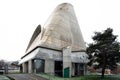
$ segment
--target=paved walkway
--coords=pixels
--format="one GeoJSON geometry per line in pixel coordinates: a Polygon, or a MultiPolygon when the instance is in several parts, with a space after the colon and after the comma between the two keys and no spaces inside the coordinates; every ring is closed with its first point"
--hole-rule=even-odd
{"type": "Polygon", "coordinates": [[[16,80],[48,80],[46,79],[41,77],[33,74],[9,74],[6,76],[8,76],[16,80]]]}
{"type": "Polygon", "coordinates": [[[0,80],[11,80],[9,78],[3,75],[0,75],[0,80]]]}

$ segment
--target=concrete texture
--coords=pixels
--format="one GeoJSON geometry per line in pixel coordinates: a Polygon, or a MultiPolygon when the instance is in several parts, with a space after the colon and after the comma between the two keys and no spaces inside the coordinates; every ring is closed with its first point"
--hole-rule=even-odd
{"type": "Polygon", "coordinates": [[[85,62],[84,67],[84,75],[87,75],[87,64],[85,62]]]}
{"type": "Polygon", "coordinates": [[[46,59],[45,62],[45,73],[54,74],[54,60],[46,59]]]}
{"type": "MultiPolygon", "coordinates": [[[[40,25],[38,26],[33,34],[33,35],[30,41],[26,50],[26,53],[22,58],[19,63],[19,64],[23,64],[23,72],[25,73],[30,72],[28,73],[32,73],[32,64],[30,60],[33,59],[40,59],[45,60],[45,67],[44,72],[47,73],[54,74],[54,62],[57,61],[63,61],[63,73],[64,71],[64,69],[69,67],[70,71],[69,77],[71,77],[71,75],[74,75],[74,65],[72,68],[72,63],[87,63],[88,61],[88,56],[85,52],[86,48],[85,43],[83,39],[81,31],[76,17],[74,11],[73,7],[71,4],[67,3],[63,3],[63,4],[58,5],[56,9],[53,12],[50,17],[47,21],[45,25],[43,27],[45,28],[41,29],[40,25]]],[[[62,74],[64,75],[64,73],[62,74]]]]}
{"type": "Polygon", "coordinates": [[[28,73],[33,73],[33,65],[32,60],[29,60],[28,63],[28,73]]]}
{"type": "Polygon", "coordinates": [[[27,51],[33,42],[36,38],[41,32],[41,25],[38,25],[33,34],[30,41],[26,50],[27,51]]]}
{"type": "Polygon", "coordinates": [[[25,63],[22,63],[22,67],[23,69],[22,68],[23,71],[21,72],[25,73],[26,72],[26,68],[25,63]]]}
{"type": "Polygon", "coordinates": [[[28,73],[28,62],[26,62],[22,64],[23,68],[23,73],[28,73]]]}
{"type": "MultiPolygon", "coordinates": [[[[82,34],[80,30],[79,23],[78,25],[77,19],[75,15],[74,10],[72,5],[68,3],[64,3],[59,5],[58,5],[51,15],[50,17],[44,26],[44,29],[41,29],[40,25],[37,27],[30,41],[26,51],[26,54],[28,54],[23,57],[19,64],[20,64],[27,61],[31,59],[33,59],[39,56],[39,58],[44,59],[63,60],[62,59],[62,53],[57,51],[52,50],[48,50],[51,49],[53,49],[62,51],[63,48],[69,46],[71,47],[71,51],[85,51],[86,49],[85,43],[83,39],[82,34]],[[39,46],[44,47],[49,49],[39,48],[40,49],[38,53],[38,47],[37,49],[33,49],[39,46]],[[30,52],[31,50],[33,50],[35,51],[30,52]],[[29,54],[27,53],[31,52],[29,54]],[[50,53],[50,54],[48,53],[49,51],[50,53]]],[[[84,61],[88,62],[87,58],[86,53],[80,54],[83,52],[78,52],[75,54],[71,54],[72,62],[86,62],[84,61]],[[81,55],[85,55],[85,58],[81,58],[80,60],[80,57],[84,57],[81,55]]]]}
{"type": "MultiPolygon", "coordinates": [[[[50,59],[60,61],[64,60],[63,59],[62,55],[63,57],[62,51],[57,51],[49,49],[43,48],[38,48],[36,49],[32,52],[26,56],[21,60],[20,60],[19,64],[20,64],[27,61],[35,58],[46,59],[50,59]]],[[[70,54],[71,58],[71,61],[77,63],[86,63],[90,60],[88,60],[88,55],[84,52],[71,52],[71,56],[70,54]]]]}
{"type": "Polygon", "coordinates": [[[69,77],[71,77],[71,71],[72,67],[71,56],[71,48],[69,47],[67,47],[63,49],[63,77],[64,75],[64,69],[69,67],[69,72],[70,70],[69,77]]]}
{"type": "Polygon", "coordinates": [[[76,64],[72,63],[71,74],[71,76],[75,76],[75,65],[76,64]]]}
{"type": "Polygon", "coordinates": [[[33,37],[32,37],[30,42],[28,46],[27,52],[28,52],[37,46],[41,46],[54,49],[61,50],[63,50],[61,49],[67,46],[71,46],[72,51],[77,51],[84,50],[85,52],[86,46],[85,48],[85,43],[83,39],[82,34],[80,30],[80,27],[78,23],[77,19],[75,15],[74,10],[72,5],[68,3],[65,3],[58,5],[56,9],[53,12],[50,17],[47,21],[45,25],[44,26],[45,29],[41,31],[41,28],[40,31],[34,30],[37,32],[34,32],[33,37]],[[35,38],[34,36],[35,33],[35,38]],[[39,31],[39,35],[38,33],[39,31]]]}
{"type": "Polygon", "coordinates": [[[33,74],[9,74],[6,76],[8,76],[16,80],[49,80],[44,78],[43,78],[39,76],[37,76],[33,74]]]}
{"type": "Polygon", "coordinates": [[[12,80],[10,79],[4,75],[0,75],[0,80],[12,80]]]}

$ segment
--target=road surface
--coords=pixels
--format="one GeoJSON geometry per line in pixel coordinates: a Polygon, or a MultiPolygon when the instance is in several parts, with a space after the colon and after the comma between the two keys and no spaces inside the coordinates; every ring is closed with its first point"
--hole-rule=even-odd
{"type": "Polygon", "coordinates": [[[44,78],[43,78],[34,74],[9,74],[6,76],[8,76],[16,80],[49,80],[44,78]]]}

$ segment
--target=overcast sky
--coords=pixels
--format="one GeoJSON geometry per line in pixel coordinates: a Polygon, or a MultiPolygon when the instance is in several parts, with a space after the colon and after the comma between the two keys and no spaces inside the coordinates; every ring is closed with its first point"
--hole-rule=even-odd
{"type": "MultiPolygon", "coordinates": [[[[57,5],[66,2],[71,3],[74,7],[75,12],[81,29],[85,42],[89,43],[92,41],[91,37],[95,31],[102,31],[109,27],[113,28],[114,32],[115,35],[119,35],[120,36],[120,0],[0,0],[0,59],[4,59],[10,61],[18,60],[25,54],[25,50],[27,47],[29,41],[37,25],[41,24],[41,26],[45,26],[44,25],[50,15],[53,11],[57,5]]],[[[119,36],[118,39],[120,42],[120,38],[119,36]]]]}

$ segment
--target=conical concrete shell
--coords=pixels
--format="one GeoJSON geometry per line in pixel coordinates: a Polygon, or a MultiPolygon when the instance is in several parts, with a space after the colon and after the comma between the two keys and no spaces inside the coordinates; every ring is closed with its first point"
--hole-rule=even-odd
{"type": "Polygon", "coordinates": [[[72,51],[78,51],[85,50],[86,48],[85,43],[83,39],[77,19],[75,15],[74,10],[72,5],[68,3],[64,3],[57,6],[57,7],[53,12],[48,20],[44,26],[45,29],[38,35],[34,41],[31,46],[31,49],[37,46],[41,46],[53,49],[60,50],[61,50],[65,47],[70,46],[72,47],[72,51]]]}

